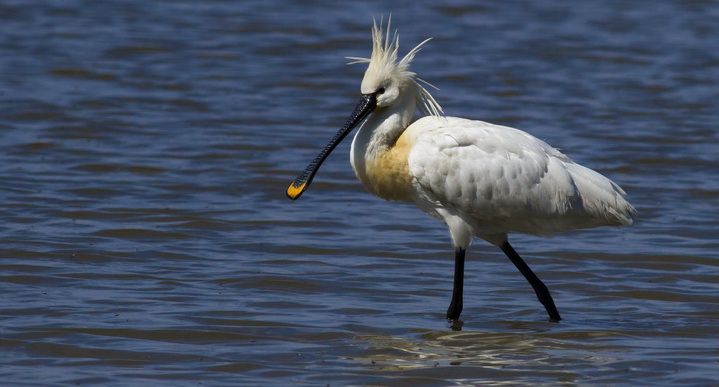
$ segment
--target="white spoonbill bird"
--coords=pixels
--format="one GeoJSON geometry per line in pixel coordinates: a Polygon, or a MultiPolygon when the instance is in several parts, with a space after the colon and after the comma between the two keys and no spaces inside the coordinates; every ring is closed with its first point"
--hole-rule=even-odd
{"type": "Polygon", "coordinates": [[[626,226],[632,224],[635,210],[624,198],[625,192],[611,180],[592,170],[575,163],[553,147],[523,131],[480,121],[444,116],[441,108],[408,66],[426,40],[398,60],[398,34],[390,36],[390,22],[384,35],[382,22],[373,24],[373,48],[370,58],[348,58],[368,65],[361,84],[362,98],[346,123],[312,162],[287,188],[288,198],[295,200],[307,189],[320,166],[332,150],[355,126],[360,126],[351,146],[350,161],[356,176],[371,193],[384,199],[413,203],[429,215],[444,222],[449,229],[455,252],[454,284],[451,302],[446,315],[449,320],[458,321],[463,307],[463,287],[465,252],[475,236],[499,247],[530,283],[553,322],[561,319],[548,289],[510,245],[507,233],[516,232],[544,236],[561,231],[602,226],[626,226]],[[424,116],[417,120],[416,109],[424,116]]]}

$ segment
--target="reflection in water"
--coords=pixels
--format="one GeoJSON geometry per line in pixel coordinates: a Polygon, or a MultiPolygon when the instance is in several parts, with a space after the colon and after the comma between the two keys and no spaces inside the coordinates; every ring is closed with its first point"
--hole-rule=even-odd
{"type": "Polygon", "coordinates": [[[359,362],[374,371],[381,371],[393,378],[406,378],[403,385],[410,385],[423,377],[433,377],[462,385],[501,385],[521,383],[544,384],[548,376],[557,382],[576,383],[587,381],[611,383],[618,373],[630,371],[636,376],[659,377],[666,372],[662,365],[640,362],[626,362],[626,353],[631,349],[618,346],[616,342],[629,333],[605,331],[575,332],[568,334],[557,334],[539,329],[529,330],[527,324],[507,324],[513,331],[501,332],[463,332],[429,331],[419,332],[419,337],[414,339],[376,335],[366,335],[358,337],[363,346],[368,346],[369,355],[350,359],[359,362]],[[622,369],[631,364],[631,370],[622,369]]]}

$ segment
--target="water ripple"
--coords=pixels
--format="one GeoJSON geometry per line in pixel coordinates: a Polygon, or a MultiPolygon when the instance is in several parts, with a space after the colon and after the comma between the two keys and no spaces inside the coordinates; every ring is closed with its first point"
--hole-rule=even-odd
{"type": "Polygon", "coordinates": [[[719,57],[715,51],[719,12],[712,2],[664,1],[649,7],[629,2],[503,2],[480,4],[462,0],[440,5],[266,1],[220,2],[172,1],[151,2],[71,0],[60,3],[7,1],[0,4],[0,171],[2,211],[0,262],[2,381],[14,385],[259,385],[283,383],[306,385],[406,385],[595,384],[708,385],[716,383],[716,347],[719,297],[717,144],[719,57]],[[309,193],[295,203],[284,198],[285,187],[345,120],[358,95],[362,66],[345,66],[345,56],[368,56],[370,20],[391,13],[405,48],[434,36],[412,64],[419,75],[441,88],[433,93],[448,113],[523,128],[620,183],[640,212],[634,228],[596,229],[543,239],[513,235],[513,244],[552,290],[565,321],[548,323],[530,288],[499,250],[478,241],[468,253],[463,330],[443,320],[452,286],[452,250],[445,227],[410,206],[382,202],[363,191],[347,163],[348,144],[342,144],[328,160],[309,193]]]}

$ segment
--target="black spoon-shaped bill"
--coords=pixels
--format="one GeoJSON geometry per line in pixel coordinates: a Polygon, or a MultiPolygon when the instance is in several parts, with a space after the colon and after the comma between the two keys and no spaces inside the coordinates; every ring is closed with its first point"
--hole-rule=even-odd
{"type": "Polygon", "coordinates": [[[327,157],[338,144],[359,124],[376,108],[376,93],[364,94],[345,124],[335,135],[325,147],[317,156],[297,177],[288,188],[286,192],[287,196],[293,200],[297,200],[309,186],[318,170],[327,157]]]}

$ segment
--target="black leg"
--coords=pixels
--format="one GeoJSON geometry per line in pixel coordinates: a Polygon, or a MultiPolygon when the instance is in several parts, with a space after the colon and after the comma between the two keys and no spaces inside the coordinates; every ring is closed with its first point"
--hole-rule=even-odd
{"type": "Polygon", "coordinates": [[[500,247],[502,250],[523,275],[532,286],[536,294],[538,299],[544,306],[549,315],[551,320],[557,321],[562,320],[558,312],[548,289],[544,284],[529,267],[513,248],[506,240],[500,247]]]}
{"type": "Polygon", "coordinates": [[[465,253],[465,249],[461,248],[457,248],[455,253],[454,283],[451,303],[447,311],[447,319],[454,321],[459,320],[463,307],[463,285],[464,275],[465,253]]]}

